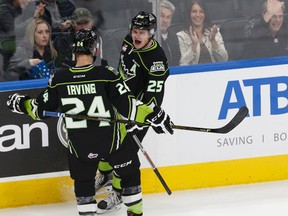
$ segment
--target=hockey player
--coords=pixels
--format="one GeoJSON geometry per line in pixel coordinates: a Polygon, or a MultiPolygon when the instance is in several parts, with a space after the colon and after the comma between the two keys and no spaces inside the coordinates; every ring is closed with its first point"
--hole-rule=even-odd
{"type": "MultiPolygon", "coordinates": [[[[93,66],[96,51],[95,48],[97,37],[93,31],[89,30],[81,30],[76,33],[74,47],[73,51],[76,57],[76,66],[69,69],[64,69],[60,70],[50,79],[46,90],[35,99],[31,99],[29,96],[25,95],[14,94],[9,96],[7,103],[8,108],[13,112],[20,114],[27,114],[36,120],[43,119],[43,110],[54,111],[59,108],[61,112],[76,115],[100,116],[115,119],[119,119],[120,115],[128,119],[150,124],[157,133],[173,133],[169,116],[158,106],[153,110],[141,102],[135,99],[126,86],[118,71],[108,66],[93,66]]],[[[122,123],[111,124],[106,122],[101,122],[89,120],[82,120],[65,117],[65,123],[69,138],[68,159],[70,175],[74,181],[75,193],[79,215],[92,216],[96,216],[97,206],[95,198],[95,176],[100,158],[107,159],[114,168],[114,172],[122,179],[121,184],[123,191],[122,195],[124,203],[128,207],[127,214],[130,216],[135,216],[142,215],[142,197],[140,179],[140,164],[136,149],[132,139],[122,123]]]]}
{"type": "MultiPolygon", "coordinates": [[[[125,38],[122,45],[122,49],[120,55],[119,65],[118,69],[132,93],[140,100],[148,106],[152,108],[156,106],[161,106],[164,94],[165,82],[169,74],[167,59],[164,52],[157,41],[154,38],[157,27],[157,21],[155,15],[147,12],[141,11],[132,19],[131,24],[130,33],[125,38]]],[[[102,213],[120,209],[121,199],[121,191],[120,180],[114,173],[113,180],[112,191],[107,198],[98,203],[98,210],[102,213]]],[[[113,168],[109,164],[107,161],[101,161],[99,164],[100,175],[97,175],[96,180],[96,190],[100,189],[101,187],[106,186],[111,178],[113,168]]],[[[147,128],[136,128],[137,126],[131,128],[127,131],[131,132],[135,129],[139,130],[136,135],[141,142],[149,129],[147,128]]]]}

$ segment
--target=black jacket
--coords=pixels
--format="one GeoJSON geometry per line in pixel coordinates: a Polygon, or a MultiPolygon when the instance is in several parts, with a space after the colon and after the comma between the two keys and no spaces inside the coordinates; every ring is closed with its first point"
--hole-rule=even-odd
{"type": "Polygon", "coordinates": [[[288,25],[284,20],[281,28],[274,38],[269,29],[269,23],[265,22],[262,16],[258,16],[250,20],[248,24],[245,28],[246,41],[244,47],[244,58],[248,59],[251,58],[262,58],[287,55],[288,37],[288,25]]]}
{"type": "Polygon", "coordinates": [[[168,32],[168,36],[166,40],[164,40],[162,36],[161,40],[161,44],[162,48],[164,51],[168,60],[168,65],[171,66],[179,66],[180,59],[181,55],[180,50],[178,38],[175,32],[169,31],[168,32]]]}
{"type": "Polygon", "coordinates": [[[15,35],[14,31],[15,27],[15,26],[14,22],[16,17],[20,15],[22,13],[22,9],[20,8],[18,8],[13,5],[11,0],[1,0],[0,3],[0,38],[14,37],[15,35]]]}

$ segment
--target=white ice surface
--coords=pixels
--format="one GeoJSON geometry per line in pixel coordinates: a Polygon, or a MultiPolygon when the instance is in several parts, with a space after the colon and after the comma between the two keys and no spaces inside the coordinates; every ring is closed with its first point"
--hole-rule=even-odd
{"type": "MultiPolygon", "coordinates": [[[[144,215],[147,216],[230,216],[288,216],[288,180],[286,181],[282,181],[233,186],[222,187],[184,191],[174,191],[170,197],[165,193],[148,195],[144,195],[143,199],[144,203],[144,215]]],[[[0,212],[0,216],[78,216],[77,212],[75,202],[69,202],[67,203],[45,205],[31,206],[17,208],[1,209],[0,212]]],[[[120,210],[104,215],[111,216],[126,216],[126,208],[124,204],[120,210]]]]}

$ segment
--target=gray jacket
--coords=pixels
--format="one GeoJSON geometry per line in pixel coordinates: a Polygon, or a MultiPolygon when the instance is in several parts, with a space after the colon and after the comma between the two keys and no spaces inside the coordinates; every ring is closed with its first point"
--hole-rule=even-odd
{"type": "Polygon", "coordinates": [[[43,60],[52,68],[50,69],[55,69],[54,66],[54,61],[51,57],[51,51],[47,49],[45,52],[44,57],[41,57],[38,52],[34,50],[30,44],[27,41],[23,40],[17,48],[16,51],[10,60],[10,62],[8,66],[8,73],[13,74],[17,74],[17,75],[20,80],[25,79],[33,79],[33,78],[30,71],[29,71],[32,67],[29,62],[29,59],[36,58],[38,58],[43,60]]]}

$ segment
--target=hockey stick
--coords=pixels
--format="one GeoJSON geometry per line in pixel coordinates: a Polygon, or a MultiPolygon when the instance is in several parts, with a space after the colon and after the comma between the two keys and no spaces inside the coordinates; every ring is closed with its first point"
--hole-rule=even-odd
{"type": "MultiPolygon", "coordinates": [[[[222,127],[218,128],[208,128],[194,127],[188,126],[174,125],[173,123],[172,128],[175,129],[194,131],[201,132],[215,133],[219,133],[224,134],[229,132],[242,122],[248,113],[249,111],[247,107],[243,105],[236,114],[227,124],[222,127]]],[[[97,121],[105,121],[111,123],[136,124],[140,126],[151,126],[151,125],[134,121],[130,120],[120,119],[111,119],[100,117],[94,117],[83,115],[76,115],[64,113],[46,111],[42,111],[44,116],[57,117],[68,117],[76,119],[83,119],[97,121]]]]}
{"type": "Polygon", "coordinates": [[[234,117],[225,125],[223,127],[217,128],[207,128],[193,127],[185,126],[173,125],[172,127],[176,129],[190,130],[195,131],[204,132],[215,133],[219,133],[224,134],[229,132],[232,130],[242,122],[249,112],[248,108],[246,106],[242,106],[238,111],[234,117]]]}
{"type": "MultiPolygon", "coordinates": [[[[147,160],[150,164],[154,172],[158,178],[165,189],[168,195],[171,195],[172,193],[168,186],[163,178],[155,165],[145,149],[144,148],[137,136],[134,134],[132,136],[134,140],[140,149],[147,160]]],[[[44,111],[43,114],[44,116],[57,117],[70,117],[70,115],[66,115],[68,114],[54,112],[44,111]]],[[[97,118],[93,118],[92,120],[100,121],[102,121],[97,118]]],[[[79,116],[76,116],[77,120],[79,116]]],[[[82,117],[78,119],[84,119],[82,117]]],[[[107,120],[106,118],[103,119],[107,120]]],[[[71,117],[73,116],[74,118],[73,114],[71,117]]]]}
{"type": "Polygon", "coordinates": [[[131,136],[133,137],[133,138],[140,149],[150,164],[154,172],[158,178],[165,189],[168,195],[171,195],[172,192],[171,191],[163,178],[155,165],[151,159],[147,152],[144,148],[137,136],[135,134],[131,136]]]}

